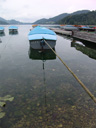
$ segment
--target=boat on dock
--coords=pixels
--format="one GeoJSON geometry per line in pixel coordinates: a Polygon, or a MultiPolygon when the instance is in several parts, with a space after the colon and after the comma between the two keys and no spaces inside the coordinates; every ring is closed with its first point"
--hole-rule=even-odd
{"type": "Polygon", "coordinates": [[[30,44],[30,46],[34,49],[50,49],[47,44],[45,44],[44,40],[46,40],[49,45],[53,48],[55,47],[57,38],[56,35],[57,34],[53,31],[44,27],[36,26],[38,27],[36,27],[29,32],[28,37],[30,44]]]}
{"type": "Polygon", "coordinates": [[[67,31],[71,31],[78,30],[78,27],[71,25],[65,25],[60,28],[62,28],[67,31]]]}
{"type": "Polygon", "coordinates": [[[79,30],[84,31],[91,32],[95,32],[95,28],[94,27],[92,28],[88,26],[80,25],[79,24],[79,28],[78,26],[79,30]]]}
{"type": "Polygon", "coordinates": [[[18,31],[18,27],[16,26],[10,26],[9,29],[9,33],[17,33],[18,31]]]}
{"type": "Polygon", "coordinates": [[[4,32],[4,27],[0,27],[0,34],[3,34],[4,32]]]}
{"type": "Polygon", "coordinates": [[[38,24],[33,24],[32,27],[34,28],[38,26],[38,24]]]}

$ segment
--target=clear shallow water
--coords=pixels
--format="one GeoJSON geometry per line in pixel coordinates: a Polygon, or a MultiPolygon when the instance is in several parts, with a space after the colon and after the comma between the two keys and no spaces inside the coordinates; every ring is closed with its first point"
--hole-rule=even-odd
{"type": "MultiPolygon", "coordinates": [[[[29,49],[30,47],[27,36],[31,26],[18,26],[18,34],[14,35],[9,35],[8,26],[5,26],[5,36],[1,36],[2,43],[0,43],[0,97],[3,97],[7,95],[10,95],[15,98],[12,102],[6,101],[6,106],[1,108],[4,113],[5,111],[5,116],[0,119],[0,128],[62,128],[96,128],[96,105],[88,95],[73,77],[60,61],[51,51],[47,51],[43,54],[41,54],[36,50],[29,49]],[[42,61],[44,57],[45,61],[42,61]]],[[[96,78],[95,80],[96,72],[96,59],[95,54],[96,50],[96,46],[93,46],[93,48],[87,47],[79,41],[74,41],[73,39],[69,39],[63,36],[57,35],[57,40],[55,50],[57,53],[63,60],[79,78],[88,88],[96,97],[96,78]]]]}

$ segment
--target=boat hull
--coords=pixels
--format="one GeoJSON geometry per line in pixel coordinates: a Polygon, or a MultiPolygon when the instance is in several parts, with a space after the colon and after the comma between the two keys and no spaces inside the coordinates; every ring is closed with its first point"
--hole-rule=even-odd
{"type": "MultiPolygon", "coordinates": [[[[44,41],[42,44],[42,40],[31,40],[29,41],[30,43],[30,47],[34,49],[50,49],[46,43],[44,41]]],[[[46,40],[47,42],[51,47],[51,48],[55,48],[56,42],[56,40],[46,40]]]]}
{"type": "Polygon", "coordinates": [[[14,33],[18,31],[18,27],[16,26],[10,26],[9,29],[9,33],[14,33]]]}
{"type": "Polygon", "coordinates": [[[9,29],[9,32],[17,32],[17,29],[9,29]]]}
{"type": "Polygon", "coordinates": [[[56,33],[55,32],[44,27],[40,27],[38,26],[36,27],[32,30],[29,32],[28,37],[30,44],[31,48],[36,49],[49,49],[49,48],[45,42],[43,41],[46,40],[49,45],[53,48],[55,47],[57,38],[56,35],[56,33]]]}

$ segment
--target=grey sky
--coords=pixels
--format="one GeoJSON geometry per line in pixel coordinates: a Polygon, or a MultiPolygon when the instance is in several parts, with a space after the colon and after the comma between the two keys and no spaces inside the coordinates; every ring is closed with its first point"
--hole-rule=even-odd
{"type": "Polygon", "coordinates": [[[96,10],[96,0],[79,0],[81,1],[77,0],[0,0],[0,17],[2,17],[9,20],[10,19],[15,19],[20,21],[29,22],[33,22],[41,18],[48,18],[58,15],[62,13],[69,13],[79,10],[87,9],[90,10],[96,10]]]}

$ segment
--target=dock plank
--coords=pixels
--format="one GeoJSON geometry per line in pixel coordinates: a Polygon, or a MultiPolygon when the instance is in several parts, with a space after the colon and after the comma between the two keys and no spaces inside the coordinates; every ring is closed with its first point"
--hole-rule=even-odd
{"type": "Polygon", "coordinates": [[[76,31],[78,32],[74,32],[73,37],[76,38],[81,39],[87,41],[96,43],[96,34],[94,33],[82,32],[76,31]]]}
{"type": "Polygon", "coordinates": [[[74,38],[76,38],[82,40],[91,42],[96,43],[96,33],[83,32],[79,31],[72,31],[74,32],[70,31],[67,31],[63,29],[55,28],[51,28],[51,31],[52,29],[55,33],[63,35],[70,36],[74,38]]]}

